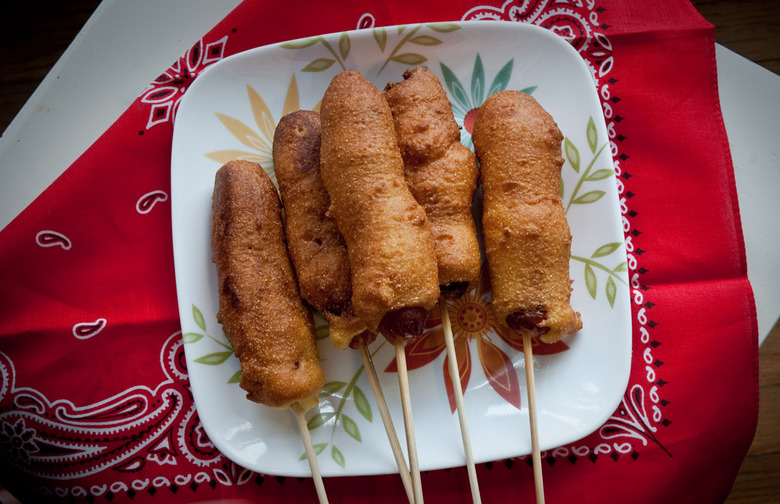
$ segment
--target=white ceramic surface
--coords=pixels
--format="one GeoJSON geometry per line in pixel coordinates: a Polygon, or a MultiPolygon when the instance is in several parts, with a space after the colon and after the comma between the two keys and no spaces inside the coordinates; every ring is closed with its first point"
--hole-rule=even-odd
{"type": "MultiPolygon", "coordinates": [[[[240,366],[216,320],[217,300],[216,275],[209,248],[209,228],[214,175],[223,160],[232,156],[258,160],[271,174],[270,149],[274,125],[287,109],[316,107],[332,77],[344,69],[358,70],[381,89],[410,66],[425,64],[448,89],[459,124],[470,106],[478,106],[494,86],[527,90],[552,114],[565,136],[564,201],[573,236],[572,254],[573,306],[582,313],[584,329],[564,340],[568,348],[550,355],[534,355],[541,449],[573,443],[599,428],[617,408],[629,378],[631,347],[630,301],[618,194],[601,107],[589,71],[578,54],[562,39],[543,28],[517,23],[467,23],[422,25],[348,32],[254,49],[214,64],[193,83],[180,104],[175,124],[172,158],[172,187],[173,239],[178,296],[189,373],[198,413],[209,437],[225,455],[242,466],[266,474],[304,476],[310,473],[292,414],[248,402],[235,380],[240,366]],[[461,84],[460,97],[452,94],[461,84]]],[[[357,351],[335,350],[327,339],[320,339],[319,346],[329,391],[320,400],[320,409],[309,412],[313,442],[320,449],[319,464],[324,476],[390,473],[397,470],[357,351]]],[[[531,453],[522,352],[499,337],[493,329],[466,334],[459,326],[455,332],[467,337],[472,366],[470,380],[464,394],[475,460],[481,462],[531,453]],[[480,364],[487,349],[500,359],[507,357],[515,388],[519,383],[519,408],[497,393],[480,364]]],[[[444,379],[444,354],[409,374],[420,466],[424,470],[464,465],[457,416],[450,411],[444,379]]],[[[403,445],[403,426],[396,373],[384,371],[395,355],[381,336],[370,348],[403,445]]],[[[484,308],[490,294],[472,293],[474,304],[484,308]]],[[[450,305],[451,318],[457,320],[459,305],[450,305]]],[[[461,140],[471,146],[467,131],[461,140]]]]}

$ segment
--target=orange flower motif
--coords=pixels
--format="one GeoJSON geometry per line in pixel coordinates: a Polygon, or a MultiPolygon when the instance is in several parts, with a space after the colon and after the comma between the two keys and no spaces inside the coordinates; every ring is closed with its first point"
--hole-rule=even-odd
{"type": "MultiPolygon", "coordinates": [[[[497,320],[490,305],[491,291],[487,269],[483,264],[481,276],[474,289],[458,299],[447,301],[462,390],[466,390],[471,375],[472,357],[469,346],[470,339],[476,341],[478,359],[491,386],[501,397],[517,408],[521,409],[521,394],[518,377],[511,357],[497,345],[496,337],[518,352],[523,353],[522,337],[497,320]]],[[[426,323],[425,331],[419,339],[409,342],[405,347],[408,370],[420,368],[434,361],[446,348],[439,310],[434,309],[426,323]]],[[[532,342],[534,355],[549,355],[568,350],[569,346],[562,341],[547,345],[534,336],[532,342]]],[[[456,411],[454,392],[448,368],[448,357],[444,356],[443,373],[451,411],[456,411]]],[[[386,368],[385,372],[397,372],[396,363],[394,359],[386,368]]]]}

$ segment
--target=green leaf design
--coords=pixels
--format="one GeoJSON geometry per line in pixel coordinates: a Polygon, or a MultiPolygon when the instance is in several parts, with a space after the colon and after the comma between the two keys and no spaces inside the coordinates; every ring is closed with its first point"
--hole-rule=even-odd
{"type": "Polygon", "coordinates": [[[189,332],[188,333],[184,333],[182,337],[185,344],[197,342],[199,340],[204,337],[204,336],[205,335],[197,333],[189,332]]]}
{"type": "Polygon", "coordinates": [[[586,127],[586,135],[589,147],[594,154],[583,170],[581,164],[585,162],[580,158],[580,152],[570,139],[566,138],[564,142],[564,146],[565,154],[575,172],[579,174],[581,169],[583,172],[579,178],[565,206],[565,211],[567,214],[572,204],[584,204],[596,202],[604,195],[604,191],[592,191],[580,196],[580,190],[584,183],[603,180],[608,178],[614,174],[613,170],[602,168],[590,173],[601,153],[607,145],[606,143],[597,149],[598,136],[593,118],[590,116],[586,127]]]}
{"type": "Polygon", "coordinates": [[[381,52],[384,52],[386,46],[387,40],[387,34],[385,28],[374,28],[372,31],[375,40],[381,52]]]}
{"type": "Polygon", "coordinates": [[[573,204],[586,204],[593,203],[597,201],[606,194],[604,191],[596,190],[597,191],[592,191],[584,194],[580,196],[571,202],[573,204]]]}
{"type": "Polygon", "coordinates": [[[608,276],[605,289],[606,291],[606,295],[608,299],[610,305],[613,309],[616,298],[617,288],[612,276],[608,276]]]}
{"type": "Polygon", "coordinates": [[[322,58],[318,58],[312,62],[302,69],[303,72],[318,72],[326,70],[336,62],[336,59],[322,58]]]}
{"type": "Polygon", "coordinates": [[[561,199],[562,201],[564,197],[564,180],[562,176],[559,180],[559,195],[561,199]]]}
{"type": "Polygon", "coordinates": [[[281,44],[280,47],[287,49],[300,49],[310,47],[314,45],[320,41],[321,37],[312,37],[304,39],[286,42],[281,44]]]}
{"type": "Polygon", "coordinates": [[[229,379],[227,383],[231,384],[234,383],[240,383],[240,382],[242,378],[242,374],[241,370],[239,370],[229,379]]]}
{"type": "Polygon", "coordinates": [[[341,417],[343,427],[345,431],[348,434],[359,442],[363,442],[362,441],[360,433],[357,423],[348,416],[346,414],[342,414],[341,417]]]}
{"type": "Polygon", "coordinates": [[[370,422],[372,422],[372,410],[369,402],[367,398],[363,392],[359,387],[355,386],[354,389],[354,394],[355,405],[357,409],[364,418],[370,422]]]}
{"type": "Polygon", "coordinates": [[[604,245],[600,247],[595,251],[591,257],[594,258],[603,257],[608,255],[614,252],[620,246],[620,242],[613,242],[604,245]]]}
{"type": "Polygon", "coordinates": [[[470,105],[469,100],[464,88],[452,70],[448,66],[440,62],[440,66],[445,83],[454,102],[453,105],[457,105],[461,107],[464,115],[471,108],[470,105]]]}
{"type": "MultiPolygon", "coordinates": [[[[328,443],[317,443],[312,446],[316,455],[317,455],[321,454],[328,445],[328,443]]],[[[307,458],[306,452],[304,450],[304,453],[299,457],[298,461],[306,460],[307,458]]]]}
{"type": "Polygon", "coordinates": [[[617,272],[628,271],[627,262],[628,261],[623,261],[615,267],[612,271],[613,272],[617,272]]]}
{"type": "Polygon", "coordinates": [[[564,142],[564,147],[566,156],[573,168],[576,173],[579,173],[580,165],[580,156],[579,151],[572,141],[567,137],[564,142]]]}
{"type": "Polygon", "coordinates": [[[432,46],[439,45],[443,42],[439,39],[428,35],[421,35],[413,37],[408,41],[416,44],[426,46],[432,46]]]}
{"type": "Polygon", "coordinates": [[[349,54],[351,47],[351,43],[349,37],[347,33],[342,33],[339,40],[339,52],[341,56],[342,60],[347,58],[349,54]]]}
{"type": "Polygon", "coordinates": [[[334,394],[340,390],[345,386],[346,386],[346,382],[338,381],[333,381],[325,384],[320,394],[320,397],[325,397],[334,394]]]}
{"type": "Polygon", "coordinates": [[[437,32],[443,33],[447,33],[458,30],[461,27],[456,24],[450,23],[432,23],[425,25],[433,30],[437,32]]]}
{"type": "Polygon", "coordinates": [[[481,58],[479,54],[477,54],[472,74],[471,87],[471,96],[474,103],[479,104],[484,101],[483,93],[485,84],[484,70],[481,58]]]}
{"type": "MultiPolygon", "coordinates": [[[[513,59],[510,59],[499,71],[493,81],[487,94],[489,96],[495,93],[506,89],[513,70],[513,59]]],[[[536,85],[532,88],[535,89],[536,85]]],[[[524,89],[523,92],[527,92],[524,89]]]]}
{"type": "Polygon", "coordinates": [[[205,355],[194,360],[194,362],[207,365],[218,365],[226,361],[234,352],[228,351],[223,352],[218,352],[205,355]]]}
{"type": "Polygon", "coordinates": [[[597,279],[594,271],[590,264],[585,264],[585,281],[587,289],[593,299],[597,298],[596,297],[597,287],[597,279]]]}
{"type": "Polygon", "coordinates": [[[598,142],[598,136],[594,121],[591,115],[587,124],[586,131],[586,135],[587,139],[591,152],[595,154],[598,142]]]}
{"type": "Polygon", "coordinates": [[[345,459],[341,451],[334,445],[333,444],[331,451],[331,456],[334,461],[343,468],[345,468],[345,459]]]}
{"type": "Polygon", "coordinates": [[[206,326],[204,317],[201,311],[192,303],[192,312],[193,318],[195,322],[198,326],[200,328],[205,332],[206,330],[206,326]]]}
{"type": "Polygon", "coordinates": [[[327,412],[314,415],[307,423],[307,427],[309,430],[313,430],[323,425],[328,421],[333,418],[336,414],[333,412],[327,412]]]}
{"type": "Polygon", "coordinates": [[[427,61],[426,57],[420,54],[414,53],[404,53],[390,58],[390,60],[406,65],[419,65],[427,61]]]}
{"type": "Polygon", "coordinates": [[[317,341],[321,340],[326,339],[329,337],[330,326],[328,324],[324,324],[320,326],[315,328],[315,334],[317,341]]]}
{"type": "Polygon", "coordinates": [[[535,85],[535,86],[526,87],[520,91],[529,95],[532,95],[534,91],[539,87],[535,85]]]}
{"type": "Polygon", "coordinates": [[[585,181],[596,181],[608,178],[614,174],[614,170],[604,169],[600,169],[588,175],[585,179],[585,181]]]}

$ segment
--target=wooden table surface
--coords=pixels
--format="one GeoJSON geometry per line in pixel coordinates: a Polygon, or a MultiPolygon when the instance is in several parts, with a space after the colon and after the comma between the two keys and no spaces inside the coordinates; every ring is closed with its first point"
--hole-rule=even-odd
{"type": "MultiPolygon", "coordinates": [[[[24,2],[14,2],[4,8],[4,14],[0,20],[0,96],[0,132],[5,129],[99,4],[98,0],[28,0],[24,2]]],[[[755,438],[726,504],[780,503],[780,324],[777,324],[760,350],[760,412],[755,438]]],[[[775,73],[780,73],[780,0],[693,0],[693,4],[705,18],[716,26],[716,41],[726,47],[775,73]]]]}

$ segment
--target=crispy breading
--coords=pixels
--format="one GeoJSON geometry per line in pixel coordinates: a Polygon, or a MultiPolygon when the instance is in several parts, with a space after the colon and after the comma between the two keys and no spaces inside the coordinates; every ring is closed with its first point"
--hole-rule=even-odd
{"type": "Polygon", "coordinates": [[[561,170],[563,162],[561,147],[563,136],[552,117],[530,95],[517,91],[503,91],[490,96],[479,109],[472,136],[482,173],[484,242],[492,287],[493,307],[498,319],[518,331],[536,330],[544,342],[554,342],[566,335],[578,331],[582,326],[580,316],[570,305],[571,289],[569,271],[571,248],[571,234],[559,193],[561,170]]]}
{"type": "Polygon", "coordinates": [[[261,166],[247,161],[232,161],[220,168],[216,174],[212,205],[211,239],[212,259],[216,266],[219,290],[219,308],[217,316],[241,364],[242,376],[240,386],[247,391],[248,399],[273,407],[287,407],[297,402],[306,410],[317,405],[317,397],[324,385],[324,375],[320,367],[312,316],[301,300],[284,240],[279,197],[273,184],[261,166]]]}
{"type": "Polygon", "coordinates": [[[439,292],[435,250],[428,220],[424,210],[415,200],[405,182],[403,163],[389,106],[381,92],[357,72],[347,71],[334,77],[324,95],[321,105],[322,132],[321,165],[322,180],[331,199],[330,210],[347,245],[352,276],[353,304],[356,312],[374,332],[385,316],[402,309],[419,308],[426,313],[436,304],[439,292]]]}
{"type": "Polygon", "coordinates": [[[469,149],[460,142],[460,131],[447,96],[438,79],[425,66],[405,70],[401,83],[388,83],[384,93],[392,112],[401,151],[404,159],[406,180],[416,200],[425,208],[436,247],[439,280],[443,293],[462,295],[479,276],[481,261],[475,223],[471,211],[473,198],[477,188],[479,171],[476,159],[469,149]]]}
{"type": "Polygon", "coordinates": [[[319,112],[300,110],[283,116],[276,127],[273,145],[274,168],[285,213],[285,229],[289,253],[297,276],[302,297],[321,313],[330,326],[329,337],[336,348],[347,348],[354,337],[368,330],[364,322],[355,315],[351,300],[352,294],[350,267],[346,245],[334,221],[326,215],[331,201],[323,185],[320,170],[321,124],[319,112]]]}

